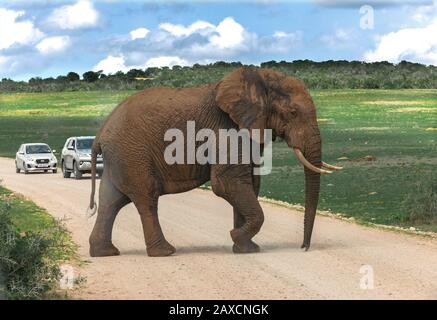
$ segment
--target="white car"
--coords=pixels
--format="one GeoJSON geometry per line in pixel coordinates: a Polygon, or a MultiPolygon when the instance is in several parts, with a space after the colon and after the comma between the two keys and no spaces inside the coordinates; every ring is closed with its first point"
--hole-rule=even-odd
{"type": "Polygon", "coordinates": [[[42,171],[46,172],[51,171],[54,173],[57,173],[57,160],[54,153],[48,145],[43,143],[29,143],[27,144],[22,144],[16,154],[16,158],[15,162],[16,168],[16,173],[20,173],[23,170],[26,175],[30,172],[38,171],[42,171]]]}
{"type": "MultiPolygon", "coordinates": [[[[81,136],[79,137],[71,137],[67,139],[61,153],[61,164],[64,178],[70,178],[72,172],[74,175],[75,179],[81,179],[84,173],[91,173],[92,162],[91,161],[91,151],[95,136],[81,136]]],[[[103,172],[103,160],[102,155],[97,155],[96,167],[96,171],[99,177],[101,177],[103,172]]]]}

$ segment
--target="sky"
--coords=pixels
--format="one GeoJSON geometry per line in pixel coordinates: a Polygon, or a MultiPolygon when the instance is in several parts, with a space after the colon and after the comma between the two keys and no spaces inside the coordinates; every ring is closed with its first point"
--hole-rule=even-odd
{"type": "Polygon", "coordinates": [[[321,0],[281,1],[269,0],[247,1],[127,1],[106,0],[96,1],[83,0],[63,1],[0,1],[0,78],[11,78],[15,80],[27,80],[34,76],[46,77],[64,75],[71,71],[81,74],[89,70],[102,71],[107,74],[139,68],[212,63],[216,61],[240,61],[247,64],[258,64],[265,61],[307,59],[318,61],[336,60],[388,61],[396,63],[402,60],[437,65],[437,0],[398,1],[394,0],[321,0]]]}

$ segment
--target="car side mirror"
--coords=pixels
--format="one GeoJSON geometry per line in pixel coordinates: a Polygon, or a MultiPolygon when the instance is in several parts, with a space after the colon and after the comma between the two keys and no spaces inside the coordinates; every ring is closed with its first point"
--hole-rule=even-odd
{"type": "Polygon", "coordinates": [[[70,147],[72,146],[68,147],[68,150],[74,150],[74,147],[70,147]]]}
{"type": "Polygon", "coordinates": [[[24,152],[20,152],[17,154],[21,155],[24,155],[24,152]]]}

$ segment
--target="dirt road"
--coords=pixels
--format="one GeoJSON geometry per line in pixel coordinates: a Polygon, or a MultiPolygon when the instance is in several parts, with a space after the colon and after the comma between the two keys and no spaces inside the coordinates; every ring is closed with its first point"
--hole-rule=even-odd
{"type": "Polygon", "coordinates": [[[176,255],[163,258],[151,258],[146,255],[139,217],[133,205],[129,205],[120,212],[115,225],[113,236],[114,243],[121,251],[122,256],[103,258],[89,258],[88,253],[88,237],[92,229],[95,217],[87,221],[85,214],[90,192],[90,180],[63,179],[60,174],[15,174],[13,160],[0,158],[0,178],[5,186],[26,196],[58,218],[67,218],[66,224],[80,248],[79,252],[82,257],[91,262],[75,272],[87,278],[86,287],[78,293],[78,298],[93,299],[357,299],[397,299],[412,298],[437,299],[437,240],[423,237],[373,229],[327,217],[317,217],[311,250],[305,253],[299,249],[302,240],[303,220],[302,213],[268,204],[263,204],[266,219],[262,229],[255,239],[262,249],[261,253],[246,255],[236,255],[232,253],[229,231],[232,227],[232,209],[226,202],[207,191],[195,190],[188,193],[161,197],[159,204],[161,226],[167,238],[177,249],[176,255]]]}

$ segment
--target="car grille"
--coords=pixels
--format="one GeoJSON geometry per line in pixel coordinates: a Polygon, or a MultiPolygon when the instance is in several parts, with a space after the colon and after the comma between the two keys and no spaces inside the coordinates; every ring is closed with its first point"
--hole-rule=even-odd
{"type": "Polygon", "coordinates": [[[45,164],[49,163],[49,159],[37,159],[36,162],[38,164],[45,164]]]}

